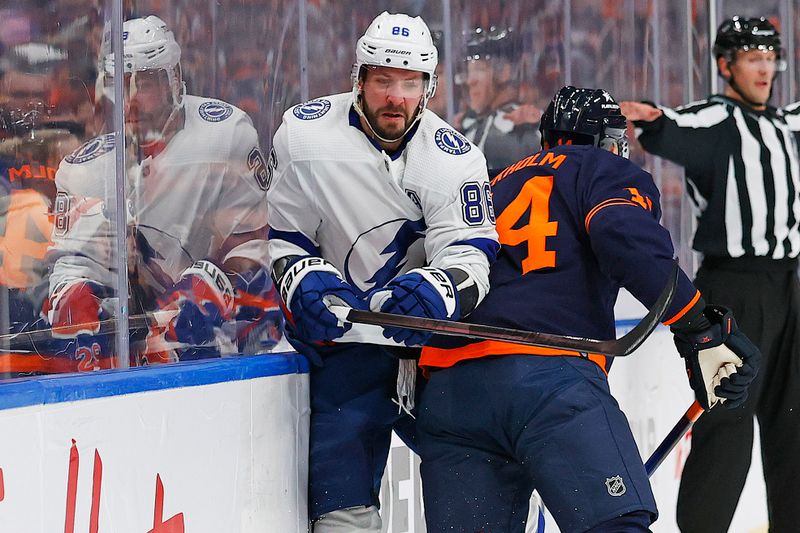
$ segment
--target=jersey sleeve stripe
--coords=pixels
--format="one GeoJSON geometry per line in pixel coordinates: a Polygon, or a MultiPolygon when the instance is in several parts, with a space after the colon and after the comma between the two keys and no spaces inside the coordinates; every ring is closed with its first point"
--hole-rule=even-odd
{"type": "Polygon", "coordinates": [[[496,259],[501,245],[496,240],[485,238],[475,238],[466,240],[454,242],[450,246],[462,245],[471,246],[478,249],[486,255],[491,265],[496,259]]]}
{"type": "Polygon", "coordinates": [[[793,115],[800,114],[800,101],[787,105],[787,106],[783,108],[785,114],[791,114],[793,115]]]}
{"type": "Polygon", "coordinates": [[[622,198],[612,198],[602,202],[590,210],[585,219],[585,227],[587,234],[589,231],[589,226],[592,218],[601,210],[607,207],[618,205],[627,205],[641,208],[640,205],[630,200],[622,198]]]}
{"type": "Polygon", "coordinates": [[[695,295],[690,302],[679,311],[672,317],[667,320],[663,321],[663,324],[668,326],[674,323],[684,316],[697,302],[700,299],[701,295],[699,291],[696,291],[695,295]]]}
{"type": "Polygon", "coordinates": [[[297,232],[275,230],[270,228],[268,235],[269,239],[283,240],[301,248],[310,255],[317,256],[321,256],[321,251],[311,240],[301,233],[297,232]]]}
{"type": "Polygon", "coordinates": [[[675,122],[677,126],[689,128],[709,128],[722,122],[729,117],[729,112],[724,104],[718,104],[707,107],[695,112],[680,112],[664,107],[660,108],[667,118],[675,122]]]}

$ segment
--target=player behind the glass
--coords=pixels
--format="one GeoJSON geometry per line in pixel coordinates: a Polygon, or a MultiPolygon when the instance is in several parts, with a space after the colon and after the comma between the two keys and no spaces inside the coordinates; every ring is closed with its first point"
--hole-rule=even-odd
{"type": "Polygon", "coordinates": [[[479,149],[425,107],[434,92],[437,55],[428,27],[420,17],[383,13],[377,17],[358,41],[352,74],[353,92],[319,98],[287,110],[275,137],[270,161],[273,177],[268,193],[270,236],[269,247],[273,273],[287,311],[287,329],[298,349],[318,363],[311,369],[310,512],[315,532],[381,531],[378,495],[393,428],[406,440],[413,434],[412,418],[399,411],[396,401],[409,410],[413,407],[416,360],[398,361],[396,354],[415,358],[420,350],[404,348],[423,344],[430,335],[397,328],[353,327],[339,323],[327,304],[343,302],[351,307],[442,319],[458,319],[468,314],[487,292],[489,266],[498,249],[485,160],[479,149]]]}
{"type": "MultiPolygon", "coordinates": [[[[604,356],[507,343],[435,337],[423,350],[420,365],[431,372],[420,406],[417,424],[427,526],[429,531],[523,531],[531,491],[536,488],[562,531],[646,531],[657,516],[656,504],[628,422],[609,391],[607,377],[611,361],[604,356]]],[[[605,90],[565,87],[556,94],[541,121],[543,150],[507,168],[491,180],[501,251],[490,272],[490,292],[466,321],[510,328],[597,339],[615,338],[614,303],[622,286],[648,307],[653,305],[669,278],[674,262],[670,235],[660,224],[659,193],[650,175],[627,160],[626,122],[616,102],[605,90]]],[[[737,328],[730,312],[721,306],[708,306],[683,271],[664,322],[671,327],[697,399],[706,410],[719,403],[733,408],[744,402],[761,354],[737,328]]]]}
{"type": "MultiPolygon", "coordinates": [[[[180,63],[181,50],[172,33],[158,17],[150,16],[126,21],[123,25],[124,64],[116,68],[110,46],[110,31],[106,34],[98,86],[107,103],[113,103],[113,76],[123,74],[127,161],[128,246],[131,314],[152,313],[153,321],[149,331],[132,337],[133,364],[164,362],[265,350],[269,346],[245,345],[256,322],[266,328],[275,324],[268,319],[270,279],[266,272],[266,219],[265,196],[267,170],[251,120],[244,112],[225,102],[186,94],[180,63]]],[[[61,349],[62,355],[73,358],[81,371],[111,366],[110,336],[98,335],[99,321],[110,316],[105,304],[115,295],[116,261],[114,229],[115,137],[110,133],[93,139],[63,160],[56,175],[57,194],[49,314],[54,336],[71,339],[61,349]]],[[[267,345],[275,340],[267,333],[267,345]]]]}

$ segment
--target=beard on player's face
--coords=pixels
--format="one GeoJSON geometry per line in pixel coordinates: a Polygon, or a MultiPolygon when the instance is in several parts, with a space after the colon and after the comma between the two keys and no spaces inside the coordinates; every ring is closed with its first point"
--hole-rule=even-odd
{"type": "Polygon", "coordinates": [[[373,110],[364,99],[362,103],[363,110],[366,117],[373,129],[380,137],[387,139],[396,139],[400,138],[409,126],[412,119],[407,112],[403,105],[394,105],[389,103],[377,109],[373,110]]]}

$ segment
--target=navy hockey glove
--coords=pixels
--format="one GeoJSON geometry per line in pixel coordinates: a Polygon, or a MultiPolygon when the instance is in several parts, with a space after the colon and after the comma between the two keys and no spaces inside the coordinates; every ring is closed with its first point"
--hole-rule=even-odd
{"type": "Polygon", "coordinates": [[[56,365],[61,371],[68,372],[107,369],[113,366],[112,336],[100,333],[100,321],[110,318],[109,313],[101,307],[101,299],[113,296],[111,289],[88,280],[80,280],[57,288],[45,305],[44,311],[52,327],[52,345],[50,349],[56,356],[68,362],[63,365],[56,365]]]}
{"type": "Polygon", "coordinates": [[[307,343],[330,341],[337,339],[353,326],[342,322],[329,310],[328,305],[344,305],[357,309],[365,309],[365,304],[357,295],[353,287],[346,282],[334,265],[321,258],[307,256],[293,262],[286,267],[278,283],[280,295],[288,311],[287,329],[297,340],[307,343]]]}
{"type": "MultiPolygon", "coordinates": [[[[444,320],[460,318],[459,296],[453,279],[449,273],[441,269],[429,267],[414,269],[390,281],[385,287],[372,291],[369,298],[370,310],[409,316],[444,320]]],[[[395,342],[411,346],[423,345],[431,337],[433,333],[394,327],[383,327],[383,335],[387,338],[392,338],[395,342]]]]}
{"type": "Polygon", "coordinates": [[[691,331],[673,331],[675,344],[681,356],[684,360],[690,384],[700,405],[707,410],[714,406],[719,400],[726,408],[733,409],[743,404],[748,395],[748,388],[755,378],[758,371],[761,355],[758,349],[738,328],[730,310],[722,306],[710,305],[703,310],[703,314],[710,324],[707,328],[691,331]]]}
{"type": "Polygon", "coordinates": [[[234,303],[234,317],[231,337],[237,339],[239,352],[242,355],[262,354],[270,350],[281,340],[284,321],[276,290],[271,278],[265,270],[261,269],[236,274],[233,279],[235,292],[234,303]]]}
{"type": "Polygon", "coordinates": [[[156,315],[158,322],[152,327],[148,337],[148,347],[144,362],[155,363],[172,362],[176,360],[191,360],[220,356],[220,347],[217,341],[223,335],[220,329],[225,321],[231,319],[233,304],[233,288],[228,278],[219,267],[208,261],[201,260],[196,262],[182,273],[180,278],[168,292],[158,299],[159,311],[156,315]]]}

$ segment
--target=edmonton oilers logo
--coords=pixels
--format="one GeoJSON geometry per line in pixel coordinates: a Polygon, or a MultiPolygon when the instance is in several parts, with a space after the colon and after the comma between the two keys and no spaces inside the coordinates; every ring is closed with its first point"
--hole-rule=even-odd
{"type": "Polygon", "coordinates": [[[73,153],[65,157],[66,162],[72,164],[79,164],[90,161],[110,151],[114,148],[115,142],[114,134],[108,134],[94,138],[87,142],[73,153]]]}
{"type": "Polygon", "coordinates": [[[293,113],[298,119],[305,120],[311,120],[319,118],[326,114],[330,110],[331,104],[327,99],[317,99],[297,105],[293,109],[293,113]]]}
{"type": "Polygon", "coordinates": [[[211,122],[219,122],[224,120],[231,116],[233,112],[232,106],[223,102],[216,101],[212,102],[204,102],[199,108],[199,115],[205,120],[211,122]]]}
{"type": "Polygon", "coordinates": [[[446,128],[441,128],[436,131],[434,138],[437,146],[443,151],[452,155],[461,155],[471,151],[471,145],[466,138],[452,129],[446,128]]]}

